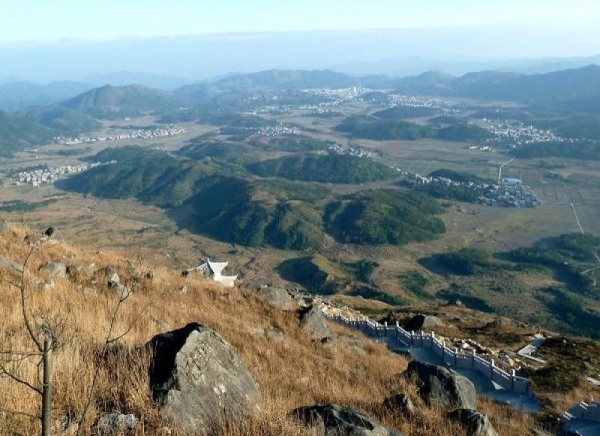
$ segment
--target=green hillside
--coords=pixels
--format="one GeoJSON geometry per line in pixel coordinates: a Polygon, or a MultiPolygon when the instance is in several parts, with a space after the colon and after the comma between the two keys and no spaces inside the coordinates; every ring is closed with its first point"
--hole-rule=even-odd
{"type": "Polygon", "coordinates": [[[382,120],[375,117],[367,117],[353,116],[346,119],[334,129],[340,132],[356,137],[377,140],[414,140],[434,136],[434,129],[406,121],[398,120],[382,120]]]}
{"type": "Polygon", "coordinates": [[[255,150],[246,143],[211,139],[209,138],[199,137],[191,140],[188,144],[177,151],[178,155],[192,159],[199,160],[206,158],[213,158],[225,160],[231,163],[241,164],[251,159],[255,154],[255,150]]]}
{"type": "Polygon", "coordinates": [[[56,106],[38,107],[22,111],[18,114],[31,121],[35,122],[50,128],[55,132],[57,136],[75,136],[84,133],[90,132],[100,128],[101,124],[97,120],[92,117],[82,113],[62,107],[56,106]]]}
{"type": "Polygon", "coordinates": [[[377,112],[373,114],[375,116],[381,119],[388,120],[394,120],[410,118],[429,117],[439,114],[440,110],[434,108],[422,106],[394,106],[394,107],[377,112]]]}
{"type": "Polygon", "coordinates": [[[340,242],[363,244],[402,244],[415,241],[425,241],[430,240],[445,232],[444,223],[434,215],[441,214],[443,209],[436,201],[422,194],[395,190],[372,190],[357,193],[329,203],[325,209],[324,221],[326,229],[340,242]]]}
{"type": "Polygon", "coordinates": [[[444,276],[449,283],[449,288],[440,291],[437,296],[450,300],[460,299],[465,305],[536,324],[563,332],[600,339],[600,289],[597,256],[600,249],[600,238],[590,234],[567,234],[542,240],[531,246],[521,247],[511,251],[492,254],[478,248],[466,248],[456,251],[438,254],[420,260],[421,264],[434,273],[444,276]]]}
{"type": "Polygon", "coordinates": [[[295,134],[276,137],[254,139],[251,143],[259,150],[270,151],[304,152],[327,150],[330,146],[334,145],[334,141],[328,141],[316,139],[309,136],[295,134]]]}
{"type": "Polygon", "coordinates": [[[60,182],[58,186],[64,189],[106,198],[134,198],[163,207],[175,207],[180,205],[196,191],[196,184],[199,179],[215,173],[218,168],[206,163],[183,163],[167,154],[159,151],[136,147],[125,147],[118,149],[107,149],[90,159],[99,162],[118,161],[111,164],[94,168],[86,172],[71,177],[60,182]]]}
{"type": "Polygon", "coordinates": [[[170,111],[174,111],[185,105],[185,101],[180,97],[172,93],[136,85],[117,87],[106,85],[105,86],[91,90],[71,99],[60,103],[59,106],[76,111],[82,112],[97,118],[109,118],[107,119],[138,116],[148,114],[155,114],[170,111]]]}
{"type": "Polygon", "coordinates": [[[331,154],[323,156],[306,154],[308,155],[297,155],[263,161],[248,165],[248,170],[263,177],[279,177],[294,180],[310,181],[328,183],[359,184],[391,179],[397,176],[397,172],[391,168],[366,158],[348,155],[331,154]]]}
{"type": "Polygon", "coordinates": [[[161,151],[131,146],[104,150],[89,160],[108,163],[59,182],[57,186],[67,190],[108,198],[133,198],[169,209],[185,206],[188,215],[179,217],[181,225],[217,240],[249,246],[268,246],[283,249],[305,250],[322,248],[328,232],[340,241],[363,244],[376,243],[399,244],[430,239],[444,231],[443,223],[434,216],[443,210],[433,199],[410,192],[390,190],[359,192],[334,201],[330,191],[322,186],[295,183],[279,179],[261,179],[249,180],[235,175],[238,170],[230,164],[210,158],[195,160],[181,160],[161,151]]]}
{"type": "Polygon", "coordinates": [[[492,137],[493,135],[487,130],[477,126],[461,124],[463,125],[452,125],[438,129],[436,135],[438,139],[461,142],[480,142],[492,137]]]}
{"type": "Polygon", "coordinates": [[[10,157],[16,152],[29,148],[41,145],[52,143],[54,132],[49,128],[15,114],[0,111],[0,157],[10,157]]]}
{"type": "Polygon", "coordinates": [[[207,235],[216,239],[248,246],[271,246],[282,249],[315,249],[321,247],[324,237],[319,210],[313,202],[329,193],[322,188],[306,187],[299,191],[293,184],[278,183],[273,190],[268,184],[235,178],[215,177],[203,180],[201,190],[186,203],[193,206],[195,212],[193,230],[207,235]]]}

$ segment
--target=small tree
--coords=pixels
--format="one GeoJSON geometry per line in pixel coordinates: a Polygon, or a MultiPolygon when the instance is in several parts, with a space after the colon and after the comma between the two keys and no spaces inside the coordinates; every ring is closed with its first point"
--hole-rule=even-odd
{"type": "MultiPolygon", "coordinates": [[[[48,242],[55,230],[51,226],[42,237],[35,237],[27,236],[26,241],[31,245],[22,266],[14,265],[19,271],[19,280],[15,281],[2,277],[5,282],[19,290],[19,302],[23,324],[27,336],[31,343],[31,348],[27,350],[0,350],[0,376],[5,376],[29,389],[39,395],[41,403],[39,416],[16,410],[0,410],[3,412],[27,416],[41,420],[41,436],[50,436],[52,432],[53,352],[59,348],[61,344],[60,337],[55,324],[41,316],[44,320],[41,326],[36,326],[32,321],[32,314],[28,302],[31,296],[29,292],[28,266],[34,252],[48,242]],[[34,380],[28,380],[17,375],[15,371],[10,368],[10,364],[19,363],[29,359],[37,359],[37,375],[34,380]]],[[[120,340],[131,330],[132,325],[122,334],[114,336],[114,331],[117,321],[119,312],[123,304],[130,296],[132,292],[123,292],[118,297],[117,303],[111,313],[109,327],[101,352],[102,359],[106,354],[110,345],[120,340]]],[[[83,411],[80,417],[75,421],[77,425],[77,436],[81,432],[82,425],[94,399],[100,368],[97,367],[92,380],[92,385],[83,411]]]]}
{"type": "MultiPolygon", "coordinates": [[[[20,270],[20,281],[15,283],[5,278],[7,283],[18,288],[20,295],[20,306],[24,327],[33,347],[29,350],[0,350],[3,359],[0,359],[0,376],[5,376],[31,390],[41,397],[41,410],[40,417],[43,436],[48,436],[52,434],[51,414],[52,410],[52,353],[60,343],[55,330],[47,321],[40,327],[35,327],[31,320],[31,314],[27,302],[29,297],[28,292],[27,266],[35,250],[43,245],[48,239],[48,235],[35,241],[30,241],[31,246],[20,270]],[[28,359],[37,359],[38,375],[35,380],[25,380],[10,370],[9,365],[16,362],[21,362],[28,359]]],[[[6,410],[6,412],[28,415],[25,412],[6,410]]]]}

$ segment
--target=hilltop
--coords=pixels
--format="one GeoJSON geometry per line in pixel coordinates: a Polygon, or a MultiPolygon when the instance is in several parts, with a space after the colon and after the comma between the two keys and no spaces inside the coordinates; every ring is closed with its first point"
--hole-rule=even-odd
{"type": "MultiPolygon", "coordinates": [[[[139,421],[135,431],[152,435],[166,426],[177,432],[176,423],[164,420],[149,388],[148,368],[151,358],[141,347],[156,334],[197,321],[219,333],[240,357],[257,383],[262,397],[262,407],[243,423],[224,424],[219,433],[224,435],[257,434],[283,434],[297,435],[309,433],[289,414],[295,407],[317,403],[336,403],[353,408],[407,434],[427,433],[434,427],[439,435],[453,435],[462,430],[460,424],[446,420],[446,407],[429,409],[417,395],[414,380],[395,376],[407,367],[407,359],[387,351],[382,345],[369,342],[342,328],[331,326],[337,341],[329,343],[314,339],[300,323],[301,309],[284,311],[271,306],[255,293],[223,288],[197,276],[182,277],[179,272],[147,265],[143,260],[126,259],[109,252],[93,254],[51,238],[28,256],[29,246],[23,239],[26,233],[21,228],[6,229],[0,233],[0,255],[20,263],[27,259],[28,303],[35,313],[42,314],[47,329],[54,329],[62,344],[54,353],[54,391],[53,419],[65,426],[80,417],[91,388],[94,372],[99,371],[91,408],[83,425],[85,432],[104,414],[112,412],[132,413],[139,421]],[[114,328],[115,335],[123,335],[107,354],[102,353],[106,332],[118,300],[115,290],[106,285],[105,271],[114,271],[133,292],[119,307],[114,328]],[[419,411],[410,417],[402,417],[382,404],[385,398],[399,391],[407,393],[419,411]],[[61,259],[68,263],[70,274],[50,278],[39,271],[47,262],[61,259]],[[265,336],[267,331],[279,331],[278,336],[265,336]]],[[[18,292],[4,280],[0,286],[0,296],[5,312],[1,322],[0,335],[5,348],[23,350],[29,347],[22,325],[18,292]]],[[[533,424],[530,417],[479,398],[479,409],[490,416],[497,430],[504,435],[519,435],[533,424]]],[[[0,378],[0,398],[3,404],[12,404],[20,412],[34,414],[39,412],[37,399],[28,389],[7,378],[0,378]]],[[[11,433],[17,430],[32,433],[39,431],[36,418],[8,413],[0,422],[0,433],[11,433]]],[[[25,359],[20,362],[21,377],[30,377],[35,370],[35,359],[25,359]]],[[[1,266],[3,273],[10,277],[17,275],[11,266],[1,266]]]]}
{"type": "Polygon", "coordinates": [[[166,111],[173,111],[185,105],[183,99],[171,93],[138,85],[131,85],[120,87],[107,85],[88,91],[73,98],[59,103],[59,106],[84,113],[97,118],[109,118],[137,116],[149,113],[158,113],[166,111]]]}
{"type": "Polygon", "coordinates": [[[261,161],[248,166],[249,171],[263,177],[279,177],[287,179],[328,183],[340,183],[359,184],[392,179],[398,176],[398,172],[389,167],[371,160],[356,156],[333,154],[321,156],[311,154],[290,156],[277,159],[261,161]]]}

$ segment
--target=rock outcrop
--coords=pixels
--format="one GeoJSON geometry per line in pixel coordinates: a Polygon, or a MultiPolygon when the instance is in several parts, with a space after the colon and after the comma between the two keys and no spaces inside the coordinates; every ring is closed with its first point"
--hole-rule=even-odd
{"type": "Polygon", "coordinates": [[[438,405],[445,406],[450,406],[465,409],[475,409],[476,403],[476,389],[471,381],[452,370],[447,368],[413,360],[409,364],[405,374],[410,376],[416,374],[420,383],[419,392],[426,403],[430,406],[438,405]]]}
{"type": "Polygon", "coordinates": [[[267,303],[272,306],[286,311],[293,310],[298,307],[298,306],[294,299],[290,296],[286,290],[282,288],[270,287],[264,287],[257,291],[257,295],[258,295],[267,303]]]}
{"type": "Polygon", "coordinates": [[[231,420],[244,420],[261,402],[258,387],[245,365],[228,344],[214,331],[198,323],[192,323],[180,329],[157,335],[146,345],[154,352],[150,370],[150,382],[154,400],[158,403],[162,415],[177,426],[185,434],[214,434],[224,419],[231,420]]]}
{"type": "Polygon", "coordinates": [[[440,327],[444,325],[442,321],[438,317],[429,315],[419,314],[413,317],[406,323],[404,328],[408,331],[413,331],[430,330],[436,327],[440,327]]]}
{"type": "Polygon", "coordinates": [[[449,418],[460,422],[467,427],[467,436],[498,436],[497,433],[486,415],[481,414],[475,410],[469,409],[457,409],[448,414],[449,418]]]}
{"type": "Polygon", "coordinates": [[[307,425],[312,426],[322,427],[322,434],[326,436],[401,436],[401,433],[393,429],[386,427],[374,420],[351,409],[334,404],[320,405],[299,407],[292,412],[297,419],[307,425]]]}
{"type": "Polygon", "coordinates": [[[305,311],[301,315],[301,324],[302,328],[309,332],[313,338],[320,340],[326,337],[330,337],[331,333],[326,323],[325,317],[322,312],[318,307],[312,306],[311,308],[305,311]]]}
{"type": "Polygon", "coordinates": [[[40,272],[50,278],[62,278],[66,277],[67,268],[65,264],[61,262],[51,261],[40,268],[40,272]]]}

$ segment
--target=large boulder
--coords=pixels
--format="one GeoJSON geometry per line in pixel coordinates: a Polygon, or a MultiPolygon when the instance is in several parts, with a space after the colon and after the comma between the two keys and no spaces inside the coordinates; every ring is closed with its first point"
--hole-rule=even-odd
{"type": "Polygon", "coordinates": [[[452,370],[444,367],[421,362],[414,360],[409,363],[406,374],[411,376],[415,373],[420,382],[419,392],[426,403],[430,406],[437,405],[454,407],[468,409],[475,409],[476,403],[476,389],[471,381],[452,370]]]}
{"type": "Polygon", "coordinates": [[[66,277],[67,268],[65,264],[61,262],[51,261],[40,268],[40,272],[50,278],[62,278],[66,277]]]}
{"type": "Polygon", "coordinates": [[[440,327],[444,325],[442,321],[438,317],[434,316],[421,314],[417,314],[406,323],[404,328],[408,331],[412,331],[431,330],[436,327],[440,327]]]}
{"type": "Polygon", "coordinates": [[[272,306],[286,311],[295,309],[298,306],[294,299],[290,296],[286,290],[282,288],[270,287],[266,287],[257,291],[257,294],[267,303],[272,306]]]}
{"type": "Polygon", "coordinates": [[[384,426],[373,419],[345,407],[334,404],[326,404],[328,405],[317,406],[319,405],[299,407],[292,412],[297,419],[307,425],[312,426],[322,426],[322,434],[326,436],[401,436],[401,433],[393,429],[384,426]]]}
{"type": "Polygon", "coordinates": [[[198,323],[192,323],[180,329],[157,335],[150,340],[147,346],[152,350],[153,356],[150,368],[150,381],[153,397],[158,404],[162,415],[173,423],[185,434],[215,434],[225,419],[229,420],[244,420],[254,409],[260,407],[261,400],[258,387],[245,365],[228,344],[214,331],[198,323]]]}
{"type": "Polygon", "coordinates": [[[313,338],[320,340],[326,337],[330,337],[331,333],[326,323],[325,317],[320,309],[316,306],[312,306],[312,307],[305,311],[301,315],[301,327],[305,330],[309,332],[313,338]]]}
{"type": "Polygon", "coordinates": [[[498,436],[497,433],[486,415],[481,414],[475,410],[469,409],[457,409],[448,414],[449,418],[460,422],[467,427],[467,436],[498,436]]]}

